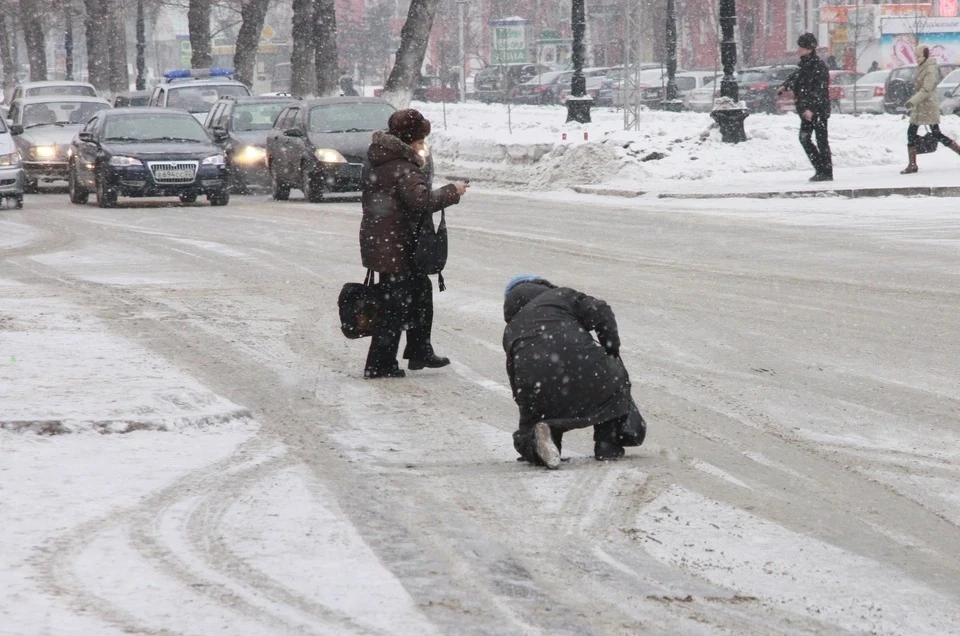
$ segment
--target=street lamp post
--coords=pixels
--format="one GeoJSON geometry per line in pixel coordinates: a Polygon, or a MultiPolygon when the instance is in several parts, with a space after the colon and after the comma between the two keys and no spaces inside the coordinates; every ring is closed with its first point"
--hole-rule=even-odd
{"type": "Polygon", "coordinates": [[[682,110],[682,102],[679,98],[679,93],[676,82],[677,58],[677,31],[675,7],[675,0],[667,0],[666,9],[667,14],[666,25],[667,69],[667,81],[664,101],[662,106],[665,110],[678,111],[682,110]]]}
{"type": "Polygon", "coordinates": [[[567,122],[591,123],[590,109],[593,99],[586,94],[586,79],[582,72],[585,54],[584,48],[585,22],[585,0],[572,0],[571,15],[571,25],[573,40],[572,59],[574,70],[571,80],[571,93],[567,100],[567,122]]]}
{"type": "Polygon", "coordinates": [[[464,36],[465,10],[469,0],[455,0],[459,7],[459,60],[460,64],[459,81],[459,86],[460,102],[465,104],[466,98],[466,62],[464,36]]]}
{"type": "Polygon", "coordinates": [[[722,141],[729,143],[738,143],[746,140],[744,121],[749,112],[739,103],[739,89],[735,73],[737,58],[737,45],[734,33],[736,22],[736,13],[735,0],[719,0],[719,19],[721,27],[721,61],[724,73],[721,83],[720,98],[716,100],[711,116],[720,128],[722,141]]]}

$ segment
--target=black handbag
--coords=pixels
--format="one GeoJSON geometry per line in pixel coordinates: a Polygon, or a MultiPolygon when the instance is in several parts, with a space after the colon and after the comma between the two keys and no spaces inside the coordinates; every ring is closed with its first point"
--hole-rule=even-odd
{"type": "Polygon", "coordinates": [[[416,269],[430,275],[439,274],[439,290],[444,291],[445,287],[442,274],[448,255],[448,235],[445,220],[445,210],[441,210],[441,221],[436,227],[433,221],[432,214],[427,213],[421,219],[416,231],[413,261],[416,269]]]}
{"type": "Polygon", "coordinates": [[[374,271],[370,268],[363,283],[347,283],[342,287],[338,300],[338,305],[342,332],[348,339],[354,339],[371,336],[378,316],[380,302],[379,295],[379,286],[374,283],[374,271]]]}
{"type": "Polygon", "coordinates": [[[928,154],[936,151],[939,144],[939,136],[934,134],[928,127],[928,132],[924,135],[918,135],[915,143],[915,147],[917,154],[928,154]]]}

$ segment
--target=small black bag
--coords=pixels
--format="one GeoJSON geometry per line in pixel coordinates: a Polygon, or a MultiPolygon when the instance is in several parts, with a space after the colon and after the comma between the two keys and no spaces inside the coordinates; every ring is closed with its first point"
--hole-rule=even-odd
{"type": "Polygon", "coordinates": [[[347,283],[342,287],[338,300],[339,312],[342,332],[348,339],[354,339],[371,336],[376,323],[380,305],[379,292],[379,286],[374,283],[374,271],[370,268],[363,283],[347,283]]]}
{"type": "Polygon", "coordinates": [[[439,286],[440,292],[445,289],[441,272],[444,269],[448,254],[448,235],[445,220],[445,210],[441,210],[441,222],[435,227],[431,213],[425,214],[417,228],[415,238],[416,242],[413,257],[414,264],[417,269],[429,275],[440,274],[439,286]]]}
{"type": "Polygon", "coordinates": [[[939,136],[934,134],[928,127],[928,132],[924,135],[918,135],[915,143],[915,147],[917,154],[928,154],[936,151],[939,144],[939,136]]]}

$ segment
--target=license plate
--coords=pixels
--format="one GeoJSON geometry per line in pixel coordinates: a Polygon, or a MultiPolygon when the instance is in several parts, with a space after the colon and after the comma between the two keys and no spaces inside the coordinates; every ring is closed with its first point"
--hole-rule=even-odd
{"type": "Polygon", "coordinates": [[[157,169],[155,173],[156,180],[182,180],[191,179],[194,177],[194,173],[192,169],[157,169]]]}

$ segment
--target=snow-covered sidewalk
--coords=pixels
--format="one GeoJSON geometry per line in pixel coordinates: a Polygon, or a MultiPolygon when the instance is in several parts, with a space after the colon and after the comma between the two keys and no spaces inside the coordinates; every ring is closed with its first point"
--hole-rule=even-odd
{"type": "MultiPolygon", "coordinates": [[[[644,112],[639,130],[623,131],[623,112],[607,108],[595,108],[591,125],[565,124],[565,109],[553,107],[513,106],[476,104],[448,105],[414,103],[434,122],[431,138],[438,173],[527,190],[547,190],[600,185],[609,193],[654,196],[733,196],[747,194],[848,193],[855,189],[876,196],[898,189],[900,194],[957,194],[944,188],[960,187],[960,157],[942,146],[935,154],[921,155],[919,175],[899,175],[899,171],[906,163],[906,118],[890,115],[834,115],[829,122],[836,180],[831,183],[808,183],[812,170],[798,142],[799,121],[795,115],[751,114],[746,121],[747,143],[724,144],[707,113],[644,112]]],[[[946,116],[941,127],[949,136],[960,137],[960,118],[946,116]]]]}

